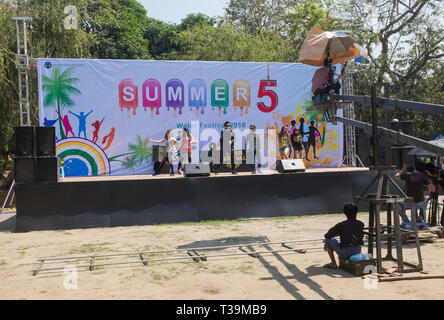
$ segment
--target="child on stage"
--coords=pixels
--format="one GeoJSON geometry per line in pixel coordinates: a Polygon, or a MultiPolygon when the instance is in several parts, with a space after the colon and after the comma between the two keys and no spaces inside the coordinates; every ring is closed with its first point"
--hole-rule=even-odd
{"type": "MultiPolygon", "coordinates": [[[[177,148],[179,142],[174,138],[173,131],[171,128],[165,134],[164,138],[161,140],[155,140],[149,139],[149,142],[160,143],[165,142],[167,150],[166,154],[161,161],[159,166],[156,171],[153,175],[156,175],[160,173],[162,168],[166,162],[170,170],[170,175],[174,177],[174,171],[173,164],[179,161],[179,156],[177,148]]],[[[180,166],[177,171],[180,172],[180,166]]]]}

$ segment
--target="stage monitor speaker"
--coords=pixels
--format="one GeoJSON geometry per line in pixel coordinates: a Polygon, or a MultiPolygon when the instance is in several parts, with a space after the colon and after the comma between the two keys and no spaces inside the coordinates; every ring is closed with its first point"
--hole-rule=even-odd
{"type": "Polygon", "coordinates": [[[36,159],[37,175],[37,182],[55,182],[59,181],[60,163],[60,159],[57,157],[41,157],[36,159]]]}
{"type": "Polygon", "coordinates": [[[35,131],[33,126],[21,126],[19,127],[15,127],[15,153],[16,157],[35,157],[35,131]]]}
{"type": "Polygon", "coordinates": [[[36,156],[39,157],[43,156],[50,157],[56,157],[56,146],[55,131],[55,127],[35,127],[36,143],[36,156]]]}
{"type": "Polygon", "coordinates": [[[209,176],[210,176],[210,167],[208,163],[200,163],[196,164],[190,163],[188,163],[184,165],[184,175],[187,177],[209,176]]]}
{"type": "Polygon", "coordinates": [[[413,136],[414,134],[414,125],[413,121],[392,121],[390,124],[391,129],[397,131],[402,130],[403,133],[408,135],[413,136]]]}
{"type": "Polygon", "coordinates": [[[304,163],[302,159],[286,159],[284,160],[278,160],[276,164],[276,170],[280,173],[303,172],[305,171],[305,167],[304,163]]]}
{"type": "Polygon", "coordinates": [[[166,150],[166,146],[156,145],[154,145],[153,148],[153,162],[161,162],[164,157],[165,156],[167,152],[166,150]]]}
{"type": "Polygon", "coordinates": [[[35,158],[31,157],[15,157],[14,160],[14,170],[15,180],[17,184],[23,184],[32,183],[36,182],[36,169],[35,158]]]}

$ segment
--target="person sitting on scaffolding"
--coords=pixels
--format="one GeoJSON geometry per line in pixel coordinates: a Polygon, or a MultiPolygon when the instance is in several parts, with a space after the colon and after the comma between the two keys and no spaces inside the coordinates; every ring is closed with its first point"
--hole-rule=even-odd
{"type": "Polygon", "coordinates": [[[325,242],[324,249],[328,254],[331,260],[331,262],[323,266],[329,268],[336,269],[338,266],[335,259],[334,252],[338,254],[339,258],[346,259],[350,258],[350,257],[361,253],[361,246],[365,243],[363,242],[364,232],[364,223],[356,219],[358,210],[358,206],[354,203],[349,202],[344,204],[343,210],[347,220],[341,222],[332,227],[325,235],[325,242]],[[340,243],[335,239],[336,235],[340,237],[340,243]]]}
{"type": "Polygon", "coordinates": [[[329,62],[328,58],[324,58],[324,67],[319,68],[315,73],[312,79],[312,88],[311,90],[314,95],[312,98],[314,104],[320,104],[327,103],[327,97],[331,90],[334,90],[336,94],[340,93],[341,84],[340,81],[343,77],[345,65],[340,75],[334,80],[334,72],[329,62]]]}

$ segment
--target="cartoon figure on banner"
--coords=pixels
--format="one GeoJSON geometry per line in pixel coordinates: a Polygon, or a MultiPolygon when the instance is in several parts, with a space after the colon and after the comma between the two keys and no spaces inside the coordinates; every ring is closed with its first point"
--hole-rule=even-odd
{"type": "Polygon", "coordinates": [[[174,107],[174,118],[176,118],[177,107],[178,109],[179,107],[179,112],[180,116],[182,113],[182,109],[184,106],[184,86],[181,80],[177,79],[170,79],[166,84],[166,105],[168,112],[170,107],[174,107]]]}
{"type": "Polygon", "coordinates": [[[112,127],[110,133],[107,135],[103,137],[102,144],[104,144],[106,143],[105,147],[102,149],[104,150],[108,149],[111,144],[113,141],[115,134],[115,129],[116,128],[112,127]]]}
{"type": "MultiPolygon", "coordinates": [[[[47,127],[51,127],[55,125],[54,124],[59,120],[57,119],[53,120],[49,120],[45,117],[44,119],[43,126],[47,127]]],[[[58,139],[56,135],[55,139],[56,137],[56,141],[60,140],[58,139]]]]}
{"type": "Polygon", "coordinates": [[[200,79],[193,79],[190,83],[188,87],[188,95],[190,110],[194,107],[195,107],[196,111],[196,118],[199,118],[199,108],[202,115],[205,113],[203,108],[207,106],[207,90],[206,85],[204,81],[200,79]]]}
{"type": "Polygon", "coordinates": [[[235,111],[237,106],[241,108],[241,112],[240,114],[242,118],[244,111],[244,107],[245,109],[245,114],[248,114],[248,109],[250,106],[250,86],[248,82],[244,80],[238,80],[234,83],[233,88],[233,104],[235,111]]]}
{"type": "Polygon", "coordinates": [[[79,122],[78,136],[79,138],[82,131],[84,133],[84,137],[86,140],[86,119],[93,111],[92,109],[90,112],[85,115],[83,111],[82,112],[81,111],[79,115],[69,111],[69,113],[77,117],[79,122]]]}
{"type": "Polygon", "coordinates": [[[63,126],[65,130],[66,137],[68,137],[68,134],[71,132],[74,138],[75,136],[75,135],[70,124],[70,122],[68,117],[66,114],[62,119],[62,117],[58,111],[56,110],[55,112],[57,113],[62,122],[63,126]]]}
{"type": "Polygon", "coordinates": [[[147,108],[151,108],[151,118],[154,118],[154,109],[156,109],[156,115],[159,115],[159,110],[162,104],[161,85],[159,81],[155,79],[148,79],[143,83],[142,88],[142,101],[145,112],[147,108]]]}
{"type": "Polygon", "coordinates": [[[222,108],[224,108],[223,114],[224,113],[225,114],[228,112],[226,110],[229,104],[229,89],[228,84],[225,80],[221,79],[217,79],[212,82],[211,87],[211,105],[214,111],[214,107],[218,107],[219,111],[218,114],[220,118],[222,114],[222,108]]]}
{"type": "Polygon", "coordinates": [[[95,129],[93,133],[93,137],[92,141],[95,143],[97,142],[98,138],[98,133],[103,122],[105,118],[104,116],[103,118],[100,122],[97,120],[91,124],[95,129]]]}
{"type": "Polygon", "coordinates": [[[119,106],[123,112],[123,108],[127,108],[128,112],[128,119],[130,116],[130,109],[133,109],[133,115],[136,115],[136,109],[138,106],[138,86],[134,85],[131,79],[125,79],[120,82],[118,86],[119,96],[119,106]]]}

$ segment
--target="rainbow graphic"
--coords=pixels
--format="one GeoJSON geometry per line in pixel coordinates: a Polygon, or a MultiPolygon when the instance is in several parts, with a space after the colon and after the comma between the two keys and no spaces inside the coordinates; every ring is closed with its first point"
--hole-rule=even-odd
{"type": "Polygon", "coordinates": [[[64,162],[63,167],[65,176],[93,176],[109,174],[111,173],[110,163],[106,154],[98,145],[93,142],[83,138],[68,138],[57,141],[56,145],[56,150],[57,156],[61,158],[64,162]]]}

